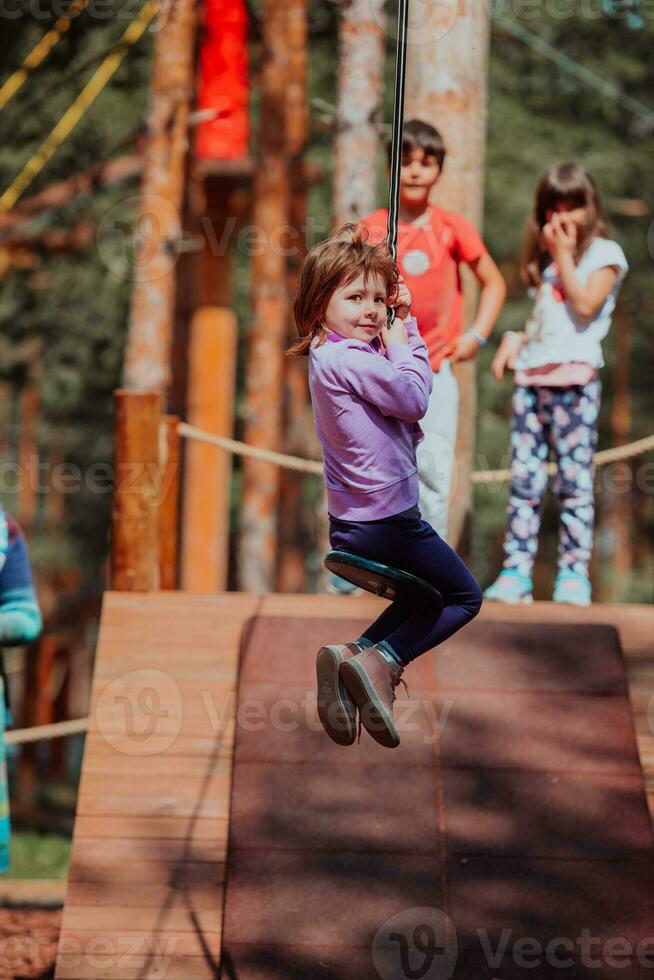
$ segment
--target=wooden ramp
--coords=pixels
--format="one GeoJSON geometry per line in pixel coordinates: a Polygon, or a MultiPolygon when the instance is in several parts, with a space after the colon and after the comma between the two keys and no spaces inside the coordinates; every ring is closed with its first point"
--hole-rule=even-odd
{"type": "MultiPolygon", "coordinates": [[[[69,880],[56,971],[58,980],[219,977],[223,922],[239,655],[246,650],[243,683],[252,689],[293,667],[285,637],[288,630],[313,645],[333,619],[336,633],[372,618],[384,604],[372,599],[270,596],[262,599],[236,594],[208,597],[177,593],[137,595],[109,593],[105,599],[93,686],[92,721],[86,741],[69,880]]],[[[543,627],[528,624],[579,624],[587,630],[598,624],[615,625],[627,660],[640,755],[648,782],[650,804],[654,803],[654,741],[647,714],[654,687],[654,613],[649,607],[599,606],[581,611],[540,603],[516,610],[486,604],[476,624],[469,661],[476,689],[456,671],[463,668],[464,636],[457,640],[456,656],[439,666],[429,654],[420,665],[418,691],[438,697],[437,683],[451,699],[465,687],[479,718],[494,682],[482,652],[487,641],[498,663],[509,656],[521,623],[535,639],[543,627]]],[[[465,803],[479,787],[497,813],[507,800],[507,783],[488,774],[500,766],[487,744],[483,760],[460,757],[465,739],[443,739],[443,749],[457,773],[447,786],[457,823],[458,849],[464,855],[472,810],[465,803]]],[[[232,829],[231,852],[260,848],[272,868],[274,839],[257,824],[256,785],[248,778],[269,759],[245,757],[232,829]]],[[[255,961],[253,967],[224,959],[223,978],[272,980],[278,977],[350,977],[324,956],[315,960],[306,951],[289,962],[255,961]]],[[[599,674],[589,659],[585,673],[592,691],[575,697],[619,695],[618,657],[609,655],[599,674]]],[[[262,910],[233,903],[227,919],[236,952],[252,944],[248,921],[262,910]]],[[[472,893],[493,906],[497,889],[492,853],[502,835],[499,826],[472,893]]],[[[272,799],[279,801],[279,824],[304,831],[289,797],[281,797],[274,767],[268,766],[272,799]]],[[[532,862],[526,870],[523,847],[516,851],[515,880],[522,879],[543,855],[543,841],[529,836],[533,821],[523,824],[532,862]]],[[[615,833],[611,857],[622,883],[623,840],[641,850],[647,829],[640,824],[631,834],[615,833]]],[[[475,850],[468,848],[451,879],[465,906],[472,905],[465,871],[475,850]]],[[[474,959],[467,965],[465,948],[453,979],[486,976],[474,959]]],[[[239,730],[249,730],[249,752],[256,746],[261,717],[239,716],[239,730]]],[[[567,865],[559,853],[555,870],[560,886],[548,901],[565,898],[567,865]]],[[[505,734],[509,742],[530,719],[525,711],[505,734]]],[[[466,727],[466,713],[454,710],[451,732],[466,727]]],[[[529,779],[508,788],[529,802],[529,779]]],[[[564,679],[548,694],[552,698],[571,696],[564,679]]],[[[552,629],[553,657],[560,653],[564,634],[552,629]]],[[[424,825],[436,824],[437,799],[432,812],[422,816],[424,825]]],[[[256,873],[250,871],[250,896],[259,894],[256,873]]],[[[500,840],[504,874],[510,873],[505,843],[500,840]]],[[[376,824],[375,845],[384,846],[384,827],[376,824]]],[[[441,839],[426,851],[443,860],[441,839]]],[[[553,782],[552,806],[565,799],[553,782]]],[[[541,676],[530,681],[537,691],[548,681],[541,676]]],[[[506,712],[496,697],[497,716],[494,725],[506,712]]],[[[623,724],[616,756],[625,749],[623,724]]],[[[601,785],[594,788],[593,800],[603,801],[601,785]]],[[[641,778],[634,770],[626,775],[630,785],[641,778]]],[[[496,922],[479,920],[491,935],[496,922]]],[[[589,888],[607,887],[600,876],[589,888]]],[[[586,976],[559,970],[554,976],[586,976]]],[[[314,840],[323,831],[317,825],[311,831],[314,840]]],[[[475,923],[461,921],[463,934],[475,923]]],[[[416,853],[399,863],[416,863],[416,853]]],[[[602,745],[610,755],[610,736],[602,745]]],[[[615,976],[641,975],[622,970],[615,976]]],[[[610,976],[596,970],[588,976],[610,976]]],[[[508,972],[506,980],[524,973],[508,972]]],[[[543,768],[557,768],[547,759],[543,768]]]]}

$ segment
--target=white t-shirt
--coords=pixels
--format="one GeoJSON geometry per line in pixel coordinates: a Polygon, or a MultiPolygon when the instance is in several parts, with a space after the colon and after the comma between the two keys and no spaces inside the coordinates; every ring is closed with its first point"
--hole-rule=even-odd
{"type": "Polygon", "coordinates": [[[527,340],[517,357],[515,366],[516,370],[525,370],[549,364],[580,362],[599,368],[604,365],[601,343],[609,331],[618,293],[628,269],[628,262],[618,242],[595,237],[576,267],[576,274],[581,284],[586,284],[591,274],[605,267],[616,267],[618,272],[614,287],[600,310],[590,319],[579,317],[567,301],[557,265],[553,262],[543,271],[541,284],[537,293],[534,309],[526,325],[527,340]]]}

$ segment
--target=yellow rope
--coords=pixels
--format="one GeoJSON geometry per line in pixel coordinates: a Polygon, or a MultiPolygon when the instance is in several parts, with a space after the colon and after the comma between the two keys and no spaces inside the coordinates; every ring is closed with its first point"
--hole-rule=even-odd
{"type": "Polygon", "coordinates": [[[0,88],[0,110],[4,107],[22,86],[30,75],[45,59],[71,25],[74,15],[84,10],[87,5],[88,0],[75,0],[66,15],[58,19],[52,29],[48,31],[31,52],[26,57],[21,65],[0,88]]]}
{"type": "Polygon", "coordinates": [[[51,158],[107,84],[124,59],[130,47],[138,41],[156,15],[157,9],[152,0],[147,0],[137,18],[129,25],[115,51],[107,57],[52,131],[10,186],[0,197],[0,214],[4,214],[12,208],[20,197],[51,158]]]}
{"type": "MultiPolygon", "coordinates": [[[[206,443],[238,455],[257,459],[301,472],[319,475],[323,474],[323,464],[318,461],[304,459],[249,445],[229,438],[208,433],[186,423],[180,422],[177,428],[180,435],[189,439],[206,443]]],[[[594,465],[599,466],[627,459],[654,450],[654,434],[635,442],[596,453],[594,457],[594,465]]],[[[509,469],[478,471],[471,475],[471,483],[476,484],[500,483],[509,481],[512,473],[509,469]]],[[[556,464],[550,463],[547,470],[552,475],[556,473],[556,464]]]]}

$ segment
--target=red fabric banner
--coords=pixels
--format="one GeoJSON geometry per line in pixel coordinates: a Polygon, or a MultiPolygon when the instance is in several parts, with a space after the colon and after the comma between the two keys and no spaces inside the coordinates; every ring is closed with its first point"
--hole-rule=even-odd
{"type": "Polygon", "coordinates": [[[204,30],[200,54],[200,81],[198,97],[198,110],[215,110],[216,117],[200,124],[197,129],[195,151],[197,157],[208,159],[241,159],[247,156],[249,133],[248,90],[247,15],[245,0],[205,0],[204,30]]]}

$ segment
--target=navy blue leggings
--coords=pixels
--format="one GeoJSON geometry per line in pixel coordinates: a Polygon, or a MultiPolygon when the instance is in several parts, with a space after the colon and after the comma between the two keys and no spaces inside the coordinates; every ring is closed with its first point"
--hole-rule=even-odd
{"type": "Polygon", "coordinates": [[[421,516],[417,505],[407,511],[379,520],[355,523],[330,517],[330,541],[332,548],[351,552],[365,558],[389,565],[416,575],[435,586],[443,596],[445,604],[440,615],[429,602],[409,599],[394,601],[362,635],[372,643],[386,641],[405,664],[446,640],[474,618],[481,607],[482,593],[477,581],[456,553],[421,516]]]}

